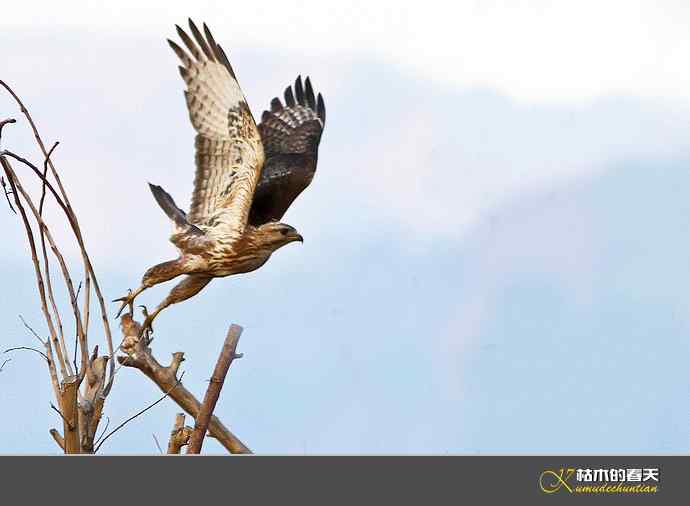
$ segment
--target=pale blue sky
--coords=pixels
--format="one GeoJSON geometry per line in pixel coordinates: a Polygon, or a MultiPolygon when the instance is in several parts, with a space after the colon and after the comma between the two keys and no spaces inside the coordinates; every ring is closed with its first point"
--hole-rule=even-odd
{"type": "MultiPolygon", "coordinates": [[[[234,364],[216,412],[255,452],[270,453],[688,453],[689,287],[690,163],[690,108],[685,97],[665,86],[635,88],[635,72],[621,73],[619,92],[604,79],[597,89],[597,65],[589,66],[578,92],[547,78],[477,82],[470,68],[447,80],[418,59],[406,67],[396,60],[396,52],[374,51],[368,57],[354,41],[351,53],[340,47],[311,52],[300,47],[280,51],[280,34],[263,48],[246,36],[229,52],[256,115],[299,73],[309,74],[326,99],[328,118],[316,179],[284,218],[303,233],[306,243],[283,248],[257,273],[214,281],[201,295],[160,315],[153,348],[161,359],[177,349],[186,351],[185,384],[201,396],[227,327],[233,321],[246,327],[239,348],[246,356],[234,364]]],[[[72,191],[105,293],[111,299],[136,285],[145,268],[175,253],[166,241],[170,226],[147,191],[146,180],[162,185],[184,203],[192,183],[192,140],[173,56],[162,41],[173,32],[166,26],[85,30],[65,22],[66,28],[34,33],[15,29],[1,32],[0,41],[19,49],[0,55],[0,77],[15,85],[33,111],[48,142],[61,140],[55,159],[72,191]]],[[[32,354],[15,354],[0,375],[0,404],[21,415],[2,417],[0,453],[39,453],[56,451],[47,429],[61,423],[50,407],[51,393],[44,365],[32,354]]],[[[12,290],[0,290],[0,313],[5,329],[1,348],[31,344],[17,314],[42,329],[32,273],[18,221],[7,211],[0,213],[0,279],[12,290]]],[[[109,440],[104,452],[155,453],[151,432],[164,442],[178,408],[167,400],[109,440]]],[[[161,395],[149,381],[129,370],[122,370],[106,406],[113,426],[161,395]]],[[[36,157],[24,125],[15,125],[2,136],[6,147],[36,157]]],[[[170,287],[148,291],[140,302],[153,306],[170,287]]],[[[233,35],[214,26],[210,25],[225,48],[233,45],[233,35]]],[[[11,102],[0,96],[1,116],[18,115],[11,102]]],[[[496,51],[489,45],[476,48],[489,62],[496,51]]],[[[207,451],[222,451],[215,442],[208,442],[207,451]]]]}

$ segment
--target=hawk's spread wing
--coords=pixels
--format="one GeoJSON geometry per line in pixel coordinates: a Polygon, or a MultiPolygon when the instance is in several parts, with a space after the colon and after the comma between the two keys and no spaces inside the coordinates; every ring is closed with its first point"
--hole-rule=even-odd
{"type": "Polygon", "coordinates": [[[318,146],[325,123],[325,105],[320,93],[316,98],[309,78],[305,79],[304,88],[300,76],[294,84],[294,94],[292,87],[287,87],[284,94],[285,105],[276,97],[271,102],[271,110],[263,113],[261,122],[258,127],[264,146],[266,161],[256,190],[249,220],[252,225],[259,225],[266,222],[280,220],[293,201],[310,183],[316,170],[318,146]]]}
{"type": "Polygon", "coordinates": [[[177,32],[192,56],[172,41],[167,41],[183,63],[179,70],[187,86],[185,95],[191,122],[197,133],[195,144],[196,150],[196,173],[190,211],[187,217],[190,223],[214,225],[217,221],[212,219],[218,211],[229,210],[224,216],[223,224],[237,230],[243,229],[246,224],[255,188],[263,165],[264,155],[261,140],[255,123],[228,59],[221,47],[216,43],[207,26],[203,24],[203,36],[193,22],[188,20],[194,41],[177,25],[177,32]]]}

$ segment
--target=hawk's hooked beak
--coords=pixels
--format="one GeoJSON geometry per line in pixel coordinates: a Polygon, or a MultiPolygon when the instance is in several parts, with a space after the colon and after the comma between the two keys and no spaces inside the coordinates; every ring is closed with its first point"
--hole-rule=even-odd
{"type": "Polygon", "coordinates": [[[287,234],[288,242],[295,242],[300,241],[298,242],[303,243],[303,237],[296,230],[292,230],[287,234]]]}
{"type": "Polygon", "coordinates": [[[289,226],[287,226],[281,231],[284,236],[284,240],[286,243],[295,242],[300,241],[298,242],[303,242],[303,238],[301,234],[299,234],[297,230],[289,226]]]}

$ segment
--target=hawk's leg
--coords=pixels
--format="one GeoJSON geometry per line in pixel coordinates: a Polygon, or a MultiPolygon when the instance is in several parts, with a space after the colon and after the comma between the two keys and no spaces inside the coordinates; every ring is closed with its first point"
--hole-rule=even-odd
{"type": "Polygon", "coordinates": [[[114,300],[112,302],[123,302],[117,313],[116,318],[118,318],[124,309],[129,306],[131,315],[133,312],[133,306],[135,298],[146,289],[155,285],[172,279],[180,275],[185,273],[182,259],[178,258],[177,260],[169,261],[158,264],[152,267],[145,272],[142,278],[142,284],[134,291],[129,291],[128,295],[114,300]]]}
{"type": "Polygon", "coordinates": [[[140,336],[153,331],[152,323],[155,318],[161,311],[169,306],[185,300],[197,294],[209,283],[212,278],[206,275],[200,274],[190,274],[173,288],[166,298],[160,303],[152,313],[148,314],[142,326],[140,336]]]}

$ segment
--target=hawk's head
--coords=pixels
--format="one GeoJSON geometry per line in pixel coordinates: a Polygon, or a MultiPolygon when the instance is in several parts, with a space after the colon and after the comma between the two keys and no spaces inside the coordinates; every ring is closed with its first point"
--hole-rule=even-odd
{"type": "Polygon", "coordinates": [[[303,237],[298,233],[296,229],[289,225],[278,222],[268,222],[258,227],[256,231],[256,238],[261,246],[268,247],[272,252],[285,245],[296,241],[303,242],[303,237]]]}

